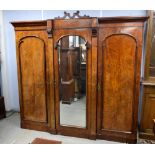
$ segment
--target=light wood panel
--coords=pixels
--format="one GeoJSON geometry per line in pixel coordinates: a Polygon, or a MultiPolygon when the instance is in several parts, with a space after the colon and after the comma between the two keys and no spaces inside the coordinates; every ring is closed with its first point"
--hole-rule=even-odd
{"type": "Polygon", "coordinates": [[[46,115],[46,86],[45,81],[46,83],[46,79],[45,54],[45,45],[44,41],[37,37],[29,36],[21,39],[19,45],[20,60],[21,70],[21,75],[22,95],[24,114],[24,119],[33,121],[46,122],[47,120],[46,115]]]}
{"type": "Polygon", "coordinates": [[[136,42],[134,38],[128,35],[122,34],[118,34],[108,37],[103,43],[103,68],[104,72],[103,77],[103,94],[104,92],[103,101],[103,107],[102,112],[103,114],[102,127],[104,129],[122,131],[131,131],[132,129],[132,114],[133,112],[132,105],[134,101],[134,87],[136,56],[136,42]]]}
{"type": "Polygon", "coordinates": [[[104,18],[99,20],[100,22],[99,28],[98,53],[98,93],[97,116],[97,137],[110,140],[114,140],[132,143],[135,143],[137,138],[137,131],[138,109],[139,98],[140,76],[140,70],[142,49],[143,27],[143,19],[141,22],[132,20],[130,21],[115,20],[105,19],[104,18]]]}

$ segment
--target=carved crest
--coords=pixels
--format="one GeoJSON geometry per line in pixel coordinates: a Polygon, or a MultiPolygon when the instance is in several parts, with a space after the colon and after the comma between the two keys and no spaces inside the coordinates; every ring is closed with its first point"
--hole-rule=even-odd
{"type": "Polygon", "coordinates": [[[80,11],[75,11],[77,12],[73,13],[72,17],[69,12],[68,14],[65,10],[64,15],[65,16],[61,17],[59,16],[54,19],[67,19],[68,17],[68,19],[81,18],[89,18],[91,16],[86,15],[82,16],[80,15],[80,11]]]}

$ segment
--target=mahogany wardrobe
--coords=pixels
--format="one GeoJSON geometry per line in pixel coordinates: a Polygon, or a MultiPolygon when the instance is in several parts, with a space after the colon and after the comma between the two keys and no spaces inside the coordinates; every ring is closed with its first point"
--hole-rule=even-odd
{"type": "Polygon", "coordinates": [[[120,17],[100,18],[85,16],[80,16],[78,11],[72,15],[65,12],[63,17],[59,17],[50,20],[34,21],[22,21],[10,23],[15,27],[17,58],[20,103],[21,125],[22,128],[45,131],[55,134],[59,134],[78,137],[82,137],[92,139],[102,139],[111,140],[129,143],[136,143],[137,137],[138,106],[139,98],[141,60],[143,40],[143,30],[144,24],[147,19],[146,17],[120,17]]]}

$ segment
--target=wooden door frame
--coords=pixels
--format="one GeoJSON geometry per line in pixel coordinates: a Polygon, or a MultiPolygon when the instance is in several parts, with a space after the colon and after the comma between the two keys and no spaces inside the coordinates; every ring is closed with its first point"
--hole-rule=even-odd
{"type": "MultiPolygon", "coordinates": [[[[45,51],[49,49],[47,49],[48,45],[48,38],[46,32],[46,21],[28,21],[26,22],[12,22],[11,24],[15,27],[16,35],[16,48],[17,52],[16,55],[17,59],[18,75],[18,81],[19,95],[21,115],[21,126],[22,128],[33,129],[41,131],[49,131],[50,123],[49,125],[50,116],[49,118],[50,111],[49,104],[50,106],[48,94],[49,95],[50,94],[49,83],[48,78],[45,80],[46,90],[48,93],[47,92],[46,105],[46,113],[47,111],[46,120],[48,121],[44,122],[40,122],[36,121],[28,120],[25,119],[23,113],[23,107],[22,94],[21,80],[20,57],[20,52],[19,45],[21,40],[26,37],[35,37],[40,39],[45,43],[44,45],[45,51]],[[27,31],[23,33],[22,33],[21,32],[26,29],[27,31]],[[20,36],[18,33],[21,33],[20,36]],[[34,26],[36,27],[33,27],[34,26]],[[39,30],[41,31],[38,31],[39,30]],[[40,33],[42,34],[39,34],[40,33]]],[[[46,52],[45,53],[45,60],[47,60],[45,66],[46,64],[45,71],[46,77],[49,77],[48,74],[48,59],[50,51],[46,52]]]]}
{"type": "MultiPolygon", "coordinates": [[[[102,102],[100,98],[101,97],[101,93],[99,90],[98,95],[97,114],[97,123],[97,138],[105,139],[131,143],[135,143],[137,138],[137,131],[138,111],[139,94],[140,78],[140,69],[141,59],[142,43],[142,39],[143,33],[142,35],[143,30],[144,22],[147,18],[147,17],[138,17],[133,18],[100,18],[98,22],[102,24],[102,22],[106,24],[102,25],[99,24],[99,29],[103,29],[107,27],[115,27],[111,25],[111,23],[114,24],[116,23],[116,27],[120,27],[122,23],[128,23],[125,25],[124,26],[128,28],[134,24],[129,22],[133,22],[135,23],[134,25],[138,28],[139,26],[139,34],[141,34],[141,36],[139,39],[138,36],[134,33],[136,32],[130,32],[130,33],[123,31],[123,33],[131,35],[137,40],[137,62],[135,68],[137,73],[136,73],[134,81],[135,86],[134,105],[132,106],[133,110],[133,114],[132,119],[133,120],[132,125],[132,131],[130,132],[122,132],[110,130],[102,130],[102,128],[100,126],[100,119],[101,107],[103,103],[100,102],[102,102]]],[[[98,36],[99,38],[98,43],[99,47],[98,58],[100,58],[100,52],[102,51],[102,47],[101,43],[104,39],[100,40],[102,39],[98,36]]],[[[105,37],[106,37],[113,34],[120,34],[122,33],[120,28],[113,32],[113,31],[106,35],[105,37]]],[[[100,78],[99,74],[102,74],[103,77],[103,75],[102,72],[98,73],[98,80],[99,84],[102,80],[100,78]]],[[[101,67],[98,60],[98,71],[101,67]]]]}
{"type": "Polygon", "coordinates": [[[55,26],[53,30],[53,34],[54,40],[53,42],[55,47],[53,51],[54,59],[54,78],[55,86],[54,95],[55,111],[55,115],[56,123],[55,121],[56,132],[59,134],[78,137],[88,138],[92,139],[96,139],[96,106],[97,100],[96,102],[97,72],[97,30],[95,26],[96,26],[96,22],[96,18],[92,19],[91,17],[90,19],[86,19],[90,22],[88,24],[86,23],[88,22],[81,19],[71,19],[66,22],[69,27],[65,27],[66,25],[64,24],[67,20],[54,20],[54,24],[55,26]],[[86,85],[87,89],[86,92],[87,96],[86,103],[86,128],[82,128],[65,126],[61,126],[60,123],[60,113],[59,92],[59,80],[58,82],[59,77],[58,68],[59,68],[58,63],[58,55],[56,47],[56,45],[59,39],[63,37],[69,35],[80,36],[86,40],[88,46],[87,65],[87,76],[86,74],[87,80],[86,85]],[[77,21],[82,21],[77,23],[79,24],[75,26],[74,22],[75,23],[77,21]],[[60,23],[63,23],[61,28],[60,23]],[[88,25],[91,23],[92,25],[93,26],[88,25]],[[94,22],[94,26],[92,23],[94,22]]]}

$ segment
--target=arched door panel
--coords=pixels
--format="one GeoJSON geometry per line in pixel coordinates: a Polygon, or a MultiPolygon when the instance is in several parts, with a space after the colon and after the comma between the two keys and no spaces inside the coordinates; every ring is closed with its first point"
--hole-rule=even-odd
{"type": "Polygon", "coordinates": [[[134,96],[136,83],[135,79],[136,67],[135,69],[137,58],[137,44],[135,38],[127,34],[114,34],[105,38],[105,39],[102,44],[102,61],[103,59],[102,67],[103,71],[101,84],[102,86],[102,96],[101,111],[100,109],[101,115],[100,129],[104,130],[122,132],[132,132],[133,120],[133,114],[134,96]]]}
{"type": "Polygon", "coordinates": [[[40,122],[46,122],[47,120],[46,105],[46,80],[45,51],[45,44],[43,40],[37,37],[32,36],[28,36],[20,40],[19,46],[20,66],[21,82],[23,109],[23,114],[24,120],[28,120],[40,122]]]}

